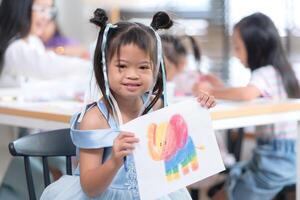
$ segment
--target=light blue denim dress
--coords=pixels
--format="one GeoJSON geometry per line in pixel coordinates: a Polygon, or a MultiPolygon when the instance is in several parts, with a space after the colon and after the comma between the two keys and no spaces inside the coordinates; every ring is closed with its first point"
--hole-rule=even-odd
{"type": "MultiPolygon", "coordinates": [[[[80,170],[79,165],[72,176],[65,175],[55,182],[49,185],[44,191],[41,197],[41,200],[86,200],[90,199],[105,200],[140,200],[138,189],[136,173],[132,155],[127,156],[126,162],[119,170],[107,190],[97,197],[93,198],[88,197],[84,192],[80,184],[80,170]]],[[[111,129],[94,130],[82,131],[78,129],[78,121],[80,113],[74,115],[71,121],[71,134],[73,142],[78,148],[104,148],[102,164],[111,156],[113,141],[119,133],[116,122],[114,120],[110,115],[107,119],[108,113],[107,109],[103,101],[98,102],[87,106],[87,109],[97,106],[101,112],[106,118],[111,129]]],[[[159,199],[163,200],[192,200],[186,188],[183,188],[159,199]]]]}
{"type": "Polygon", "coordinates": [[[296,183],[296,160],[295,141],[290,139],[257,139],[257,146],[254,150],[252,159],[246,162],[239,163],[230,170],[229,178],[225,187],[229,200],[272,200],[277,193],[281,191],[284,186],[290,185],[296,183]]]}

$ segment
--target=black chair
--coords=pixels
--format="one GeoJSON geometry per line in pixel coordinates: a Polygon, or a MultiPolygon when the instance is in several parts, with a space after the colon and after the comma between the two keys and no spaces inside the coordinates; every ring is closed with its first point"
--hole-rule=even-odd
{"type": "Polygon", "coordinates": [[[276,196],[274,199],[275,200],[296,200],[296,184],[291,184],[293,185],[288,185],[283,188],[276,196]]]}
{"type": "Polygon", "coordinates": [[[25,136],[14,141],[9,144],[9,150],[12,156],[22,156],[24,159],[25,171],[27,184],[29,195],[30,200],[35,200],[36,198],[33,181],[30,163],[30,157],[41,157],[42,159],[43,166],[44,184],[46,188],[50,183],[50,176],[48,162],[47,157],[66,156],[66,173],[71,176],[72,170],[71,157],[76,155],[76,148],[72,142],[70,135],[70,129],[61,129],[59,130],[49,131],[25,136]]]}

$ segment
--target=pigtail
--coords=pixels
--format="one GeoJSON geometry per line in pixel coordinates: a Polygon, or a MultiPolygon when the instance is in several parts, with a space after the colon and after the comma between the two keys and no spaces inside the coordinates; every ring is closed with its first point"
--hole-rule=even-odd
{"type": "Polygon", "coordinates": [[[187,35],[186,37],[187,37],[190,42],[192,49],[193,55],[196,62],[196,68],[199,73],[201,72],[200,65],[201,57],[202,53],[201,55],[201,50],[198,45],[194,37],[192,36],[187,35]]]}
{"type": "Polygon", "coordinates": [[[109,102],[109,100],[105,94],[106,88],[105,89],[104,78],[103,70],[102,55],[102,44],[104,31],[108,22],[108,18],[106,14],[105,10],[98,8],[94,11],[94,16],[90,20],[90,22],[94,24],[100,28],[97,41],[96,43],[96,47],[94,52],[93,65],[94,73],[97,84],[103,96],[104,103],[105,103],[107,107],[109,112],[107,113],[112,113],[112,108],[109,102]]]}
{"type": "Polygon", "coordinates": [[[94,53],[93,64],[95,75],[96,80],[100,89],[103,95],[104,93],[105,95],[105,86],[104,84],[100,84],[104,82],[104,77],[102,69],[103,69],[102,56],[102,46],[103,34],[105,29],[106,23],[107,25],[108,18],[105,11],[103,9],[97,8],[94,12],[94,17],[90,19],[90,22],[94,24],[99,27],[100,27],[100,32],[99,30],[98,38],[96,44],[95,52],[94,53]]]}
{"type": "Polygon", "coordinates": [[[106,26],[108,19],[108,18],[105,11],[103,9],[97,8],[94,12],[94,17],[90,19],[90,22],[98,26],[102,29],[104,29],[105,25],[106,26]]]}
{"type": "Polygon", "coordinates": [[[197,63],[200,63],[201,59],[201,50],[198,45],[194,37],[192,36],[187,36],[187,37],[189,40],[191,44],[193,52],[194,57],[197,63]]]}
{"type": "MultiPolygon", "coordinates": [[[[102,48],[103,33],[108,20],[108,18],[105,11],[103,9],[97,8],[94,12],[94,17],[90,19],[90,22],[94,24],[99,27],[100,27],[100,29],[98,37],[94,54],[94,69],[96,73],[99,72],[102,72],[102,48]]],[[[103,79],[103,74],[101,73],[102,75],[101,76],[103,79]]],[[[96,75],[96,78],[100,76],[98,76],[96,75]]],[[[96,81],[99,83],[99,80],[96,81]]],[[[99,85],[101,85],[100,83],[99,85]]]]}
{"type": "MultiPolygon", "coordinates": [[[[160,37],[159,36],[155,31],[162,29],[166,29],[170,28],[173,24],[173,22],[167,13],[165,12],[160,11],[155,14],[152,19],[151,26],[153,29],[151,32],[157,42],[157,44],[161,43],[160,37]]],[[[165,71],[164,65],[165,66],[163,58],[163,54],[161,51],[162,61],[164,63],[160,63],[159,70],[157,76],[156,82],[154,86],[153,91],[155,95],[153,99],[151,100],[149,104],[145,109],[142,114],[145,114],[151,110],[152,108],[161,97],[163,94],[165,77],[163,77],[163,70],[165,71]]],[[[161,60],[157,60],[158,63],[161,60]]]]}
{"type": "Polygon", "coordinates": [[[167,13],[165,12],[159,11],[161,12],[158,12],[154,15],[152,19],[151,26],[154,30],[165,29],[166,29],[170,28],[173,24],[173,22],[167,13]]]}

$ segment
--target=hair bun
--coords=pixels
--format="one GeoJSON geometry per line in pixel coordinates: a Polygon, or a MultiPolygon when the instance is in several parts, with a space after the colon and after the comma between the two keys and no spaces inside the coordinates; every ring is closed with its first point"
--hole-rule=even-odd
{"type": "Polygon", "coordinates": [[[105,26],[108,20],[108,18],[105,11],[103,9],[97,8],[94,12],[94,16],[91,20],[90,18],[90,22],[91,22],[98,26],[102,28],[103,27],[105,26]]]}
{"type": "Polygon", "coordinates": [[[165,12],[159,11],[161,12],[158,12],[154,15],[152,20],[151,25],[155,30],[163,29],[167,29],[171,27],[173,24],[173,22],[167,13],[165,12]]]}

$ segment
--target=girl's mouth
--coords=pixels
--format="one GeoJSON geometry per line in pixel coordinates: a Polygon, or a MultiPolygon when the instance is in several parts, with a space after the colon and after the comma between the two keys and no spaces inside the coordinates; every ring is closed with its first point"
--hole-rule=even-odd
{"type": "Polygon", "coordinates": [[[141,84],[133,83],[124,83],[126,84],[122,84],[126,87],[126,89],[130,91],[134,91],[141,86],[141,84]]]}

